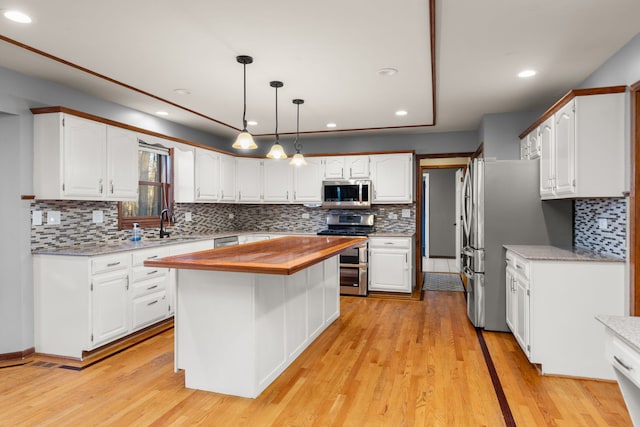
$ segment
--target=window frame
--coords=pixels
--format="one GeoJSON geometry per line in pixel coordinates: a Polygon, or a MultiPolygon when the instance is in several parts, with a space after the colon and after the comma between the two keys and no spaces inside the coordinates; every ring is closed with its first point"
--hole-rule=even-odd
{"type": "MultiPolygon", "coordinates": [[[[140,193],[139,189],[140,185],[148,185],[161,187],[162,209],[169,209],[172,213],[174,209],[174,171],[173,167],[174,155],[174,149],[169,147],[167,155],[167,160],[163,166],[160,175],[165,177],[166,182],[146,181],[138,181],[138,196],[140,193]],[[168,197],[164,197],[165,193],[168,197]]],[[[132,229],[134,223],[138,223],[140,228],[160,228],[160,216],[148,216],[126,217],[122,214],[123,201],[118,201],[118,230],[132,229]]],[[[169,219],[166,225],[173,226],[173,220],[172,215],[169,215],[169,219]]]]}

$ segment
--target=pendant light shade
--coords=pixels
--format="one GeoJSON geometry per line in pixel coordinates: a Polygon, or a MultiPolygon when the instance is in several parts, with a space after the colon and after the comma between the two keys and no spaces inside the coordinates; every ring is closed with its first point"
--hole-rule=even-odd
{"type": "Polygon", "coordinates": [[[253,63],[253,58],[245,55],[241,55],[236,57],[237,62],[243,65],[244,84],[243,87],[244,100],[243,111],[243,128],[233,144],[232,147],[238,149],[256,149],[257,147],[253,139],[253,136],[247,131],[246,110],[246,65],[253,63]]]}
{"type": "Polygon", "coordinates": [[[300,105],[304,103],[304,100],[300,99],[295,99],[292,101],[297,107],[297,117],[296,124],[297,122],[296,134],[296,138],[293,145],[296,150],[296,152],[290,162],[291,165],[298,166],[303,166],[308,165],[304,157],[301,152],[302,145],[299,141],[299,113],[300,105]]]}
{"type": "Polygon", "coordinates": [[[275,88],[275,111],[276,117],[275,124],[276,122],[275,130],[275,134],[276,140],[272,147],[267,155],[268,158],[277,159],[286,159],[287,157],[282,146],[279,141],[278,126],[278,99],[277,94],[278,88],[283,87],[283,83],[279,81],[271,81],[270,86],[275,88]]]}

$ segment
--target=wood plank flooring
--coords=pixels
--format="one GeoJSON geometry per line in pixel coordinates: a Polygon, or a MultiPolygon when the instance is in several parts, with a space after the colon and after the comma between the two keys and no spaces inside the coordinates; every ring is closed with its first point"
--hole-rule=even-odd
{"type": "MultiPolygon", "coordinates": [[[[38,365],[37,361],[28,365],[0,369],[0,425],[32,426],[36,425],[187,426],[502,426],[504,421],[482,354],[475,330],[466,319],[463,292],[426,292],[424,301],[402,301],[372,298],[341,297],[341,317],[314,343],[264,392],[255,400],[185,389],[183,373],[173,373],[173,330],[168,331],[80,371],[38,365]]],[[[518,426],[631,426],[617,384],[610,383],[539,376],[527,361],[509,333],[483,333],[518,426]]]]}

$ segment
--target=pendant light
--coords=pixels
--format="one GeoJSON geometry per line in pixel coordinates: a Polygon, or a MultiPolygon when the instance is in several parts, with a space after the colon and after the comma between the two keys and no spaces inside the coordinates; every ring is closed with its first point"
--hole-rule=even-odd
{"type": "Polygon", "coordinates": [[[246,110],[246,65],[253,63],[253,59],[251,56],[241,55],[236,57],[237,62],[243,65],[244,77],[243,93],[244,93],[243,122],[243,128],[233,144],[232,147],[236,149],[255,149],[258,147],[255,143],[251,134],[247,131],[246,110]]]}
{"type": "Polygon", "coordinates": [[[299,167],[300,166],[306,166],[307,162],[301,152],[302,145],[299,141],[299,111],[300,105],[304,103],[304,100],[300,99],[295,99],[291,101],[297,106],[297,119],[296,138],[293,145],[296,150],[296,152],[289,164],[299,167]]]}
{"type": "Polygon", "coordinates": [[[271,81],[270,86],[275,88],[275,109],[276,117],[275,124],[276,122],[275,130],[275,134],[276,140],[272,147],[267,155],[268,158],[279,159],[283,159],[288,158],[282,146],[279,141],[278,126],[278,101],[277,94],[278,88],[283,87],[283,82],[277,81],[271,81]]]}

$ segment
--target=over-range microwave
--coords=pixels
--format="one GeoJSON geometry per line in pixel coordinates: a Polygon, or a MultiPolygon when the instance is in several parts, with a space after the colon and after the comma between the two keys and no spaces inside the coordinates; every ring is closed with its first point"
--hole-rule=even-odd
{"type": "Polygon", "coordinates": [[[335,180],[333,181],[323,181],[322,188],[322,206],[328,208],[334,208],[361,209],[370,208],[371,204],[372,185],[370,180],[335,180]]]}

